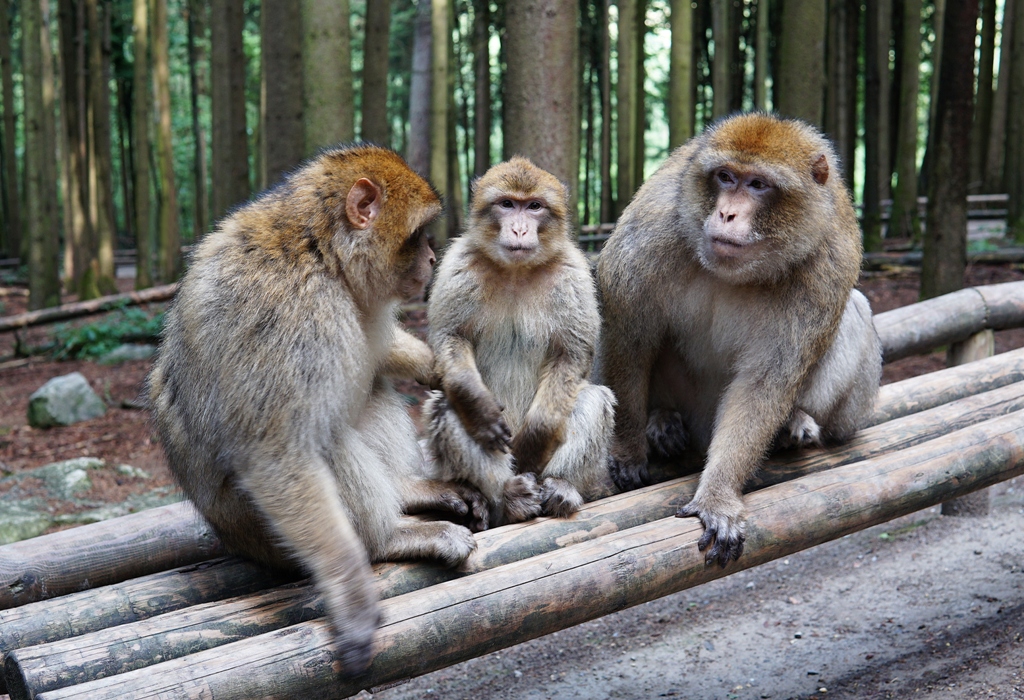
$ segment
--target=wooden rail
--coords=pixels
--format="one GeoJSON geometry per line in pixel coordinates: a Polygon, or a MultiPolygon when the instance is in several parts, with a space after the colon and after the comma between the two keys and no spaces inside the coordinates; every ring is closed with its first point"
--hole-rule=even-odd
{"type": "MultiPolygon", "coordinates": [[[[220,556],[220,545],[189,507],[179,504],[0,547],[0,660],[5,671],[0,689],[12,698],[262,697],[345,697],[360,690],[418,675],[774,559],[915,510],[969,494],[1024,471],[1024,348],[883,387],[868,426],[846,445],[826,450],[803,450],[774,455],[748,490],[748,543],[741,561],[725,570],[705,569],[695,544],[702,530],[698,520],[672,517],[694,492],[698,477],[695,473],[590,503],[571,519],[544,518],[479,533],[477,551],[456,571],[425,564],[381,564],[374,568],[384,616],[369,674],[354,681],[341,678],[318,597],[306,582],[271,576],[252,564],[220,556]]],[[[1024,282],[971,289],[876,317],[887,360],[962,341],[985,329],[1024,325],[1024,282]]],[[[678,465],[653,465],[652,473],[663,478],[680,473],[678,465]]]]}

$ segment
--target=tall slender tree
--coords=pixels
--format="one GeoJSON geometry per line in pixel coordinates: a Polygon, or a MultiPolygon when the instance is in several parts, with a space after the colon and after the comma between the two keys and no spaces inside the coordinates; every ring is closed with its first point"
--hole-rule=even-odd
{"type": "Polygon", "coordinates": [[[29,235],[29,309],[37,309],[60,304],[59,257],[57,232],[59,225],[55,144],[55,94],[49,21],[48,0],[25,0],[21,6],[24,76],[25,112],[24,116],[27,226],[29,235]]]}
{"type": "Polygon", "coordinates": [[[726,116],[731,110],[731,80],[732,54],[731,47],[734,41],[732,34],[733,26],[731,19],[732,0],[712,0],[712,32],[714,44],[714,58],[711,65],[713,102],[712,107],[712,118],[716,119],[726,116]]]}
{"type": "Polygon", "coordinates": [[[978,83],[974,119],[972,126],[969,171],[969,190],[978,191],[982,188],[983,176],[986,164],[987,146],[990,129],[994,95],[993,84],[996,29],[996,0],[981,0],[981,39],[978,72],[978,83]]]}
{"type": "Polygon", "coordinates": [[[1012,39],[1009,91],[1007,101],[1007,120],[1005,144],[1005,182],[1008,195],[1007,235],[1012,237],[1018,242],[1024,242],[1024,30],[1024,2],[1017,1],[1013,8],[1014,29],[1012,39]]]}
{"type": "Polygon", "coordinates": [[[302,47],[302,17],[291,0],[262,0],[260,7],[261,35],[261,103],[260,138],[262,158],[261,187],[271,186],[299,164],[305,151],[305,134],[303,114],[304,77],[302,47]]]}
{"type": "Polygon", "coordinates": [[[490,37],[491,16],[489,0],[474,0],[473,41],[474,93],[474,158],[473,175],[479,178],[490,166],[491,162],[490,141],[492,129],[492,115],[490,57],[489,41],[490,37]]]}
{"type": "Polygon", "coordinates": [[[823,124],[825,73],[826,3],[821,0],[784,0],[781,11],[782,32],[778,39],[779,65],[774,86],[775,94],[774,108],[784,116],[797,117],[818,126],[823,124]]]}
{"type": "Polygon", "coordinates": [[[859,0],[830,0],[828,17],[827,70],[824,127],[836,146],[842,167],[842,174],[849,187],[853,188],[854,159],[857,125],[857,91],[858,70],[859,0]]]}
{"type": "Polygon", "coordinates": [[[2,202],[6,235],[3,240],[4,247],[8,255],[19,258],[22,247],[22,232],[23,228],[17,162],[15,155],[16,131],[16,111],[14,105],[13,70],[12,61],[12,38],[14,34],[11,19],[10,8],[11,0],[0,0],[0,79],[3,104],[3,137],[2,188],[2,202]]]}
{"type": "MultiPolygon", "coordinates": [[[[452,0],[432,0],[431,9],[432,42],[431,75],[430,146],[430,180],[443,196],[449,193],[447,187],[450,173],[449,154],[449,128],[448,121],[450,117],[449,76],[449,46],[451,39],[448,3],[452,0]]],[[[454,214],[449,210],[447,217],[440,217],[431,228],[436,248],[441,251],[447,244],[449,223],[448,219],[454,214]]]]}
{"type": "Polygon", "coordinates": [[[969,159],[970,135],[974,102],[974,61],[978,0],[960,0],[947,6],[948,17],[944,23],[942,57],[939,63],[939,80],[935,114],[934,156],[931,162],[932,170],[929,177],[927,220],[921,275],[921,298],[925,299],[958,290],[963,286],[966,265],[968,172],[964,165],[969,159]]]}
{"type": "Polygon", "coordinates": [[[88,81],[87,92],[89,123],[89,150],[88,154],[90,209],[94,238],[90,252],[90,272],[94,275],[96,287],[101,294],[116,293],[114,262],[115,226],[113,194],[109,74],[109,35],[107,29],[109,17],[109,5],[100,6],[100,0],[85,0],[88,41],[88,81]]]}
{"type": "Polygon", "coordinates": [[[866,0],[865,38],[865,83],[864,112],[865,128],[864,143],[865,155],[863,201],[863,227],[864,247],[871,251],[881,250],[882,244],[882,233],[881,200],[887,197],[889,176],[888,137],[889,55],[889,33],[891,9],[890,0],[866,0]]]}
{"type": "Polygon", "coordinates": [[[366,8],[366,22],[363,65],[361,139],[388,146],[390,140],[390,125],[387,108],[388,100],[389,41],[391,16],[391,0],[368,0],[366,8]]]}
{"type": "Polygon", "coordinates": [[[243,44],[244,15],[243,0],[212,0],[210,7],[211,65],[211,122],[212,154],[211,172],[212,198],[212,216],[219,219],[233,206],[247,198],[250,192],[249,150],[246,117],[245,79],[246,75],[246,60],[243,44]]]}
{"type": "Polygon", "coordinates": [[[600,45],[600,54],[597,64],[599,71],[598,81],[600,100],[601,125],[599,174],[601,185],[601,200],[599,216],[601,222],[608,223],[614,220],[616,207],[611,175],[612,131],[613,114],[611,104],[611,72],[609,24],[609,0],[597,0],[598,13],[597,18],[598,34],[600,45]]]}
{"type": "Polygon", "coordinates": [[[672,0],[670,7],[671,46],[670,51],[668,112],[669,130],[669,147],[674,148],[680,145],[694,134],[693,37],[693,11],[689,0],[672,0]]]}
{"type": "Polygon", "coordinates": [[[202,41],[205,36],[207,21],[207,4],[201,0],[188,0],[187,35],[190,93],[193,140],[193,175],[195,191],[194,213],[193,224],[195,241],[208,230],[209,214],[209,192],[207,183],[208,175],[206,156],[206,137],[200,113],[199,98],[207,95],[206,64],[206,52],[202,41]]]}
{"type": "Polygon", "coordinates": [[[134,45],[133,86],[134,172],[135,178],[134,201],[136,245],[136,289],[144,289],[152,286],[153,241],[151,219],[150,148],[150,106],[153,94],[149,68],[149,0],[133,0],[133,39],[134,45]]]}
{"type": "Polygon", "coordinates": [[[1004,168],[1005,142],[1009,88],[1011,80],[1012,46],[1015,29],[1015,7],[1022,0],[1004,0],[999,53],[999,69],[997,86],[993,101],[983,179],[983,191],[991,193],[1000,193],[1005,192],[1004,168]]]}
{"type": "Polygon", "coordinates": [[[430,129],[432,82],[432,0],[417,0],[415,21],[409,103],[409,133],[406,157],[411,168],[421,176],[429,178],[431,174],[431,133],[430,129]]]}
{"type": "Polygon", "coordinates": [[[629,201],[640,183],[636,177],[637,167],[636,134],[643,129],[637,118],[641,110],[638,106],[643,100],[643,95],[638,89],[640,79],[638,53],[643,49],[637,45],[639,30],[641,0],[618,0],[617,78],[616,91],[617,194],[616,201],[616,217],[629,201]]]}
{"type": "MultiPolygon", "coordinates": [[[[301,0],[302,44],[298,47],[288,44],[287,51],[299,50],[302,64],[301,87],[303,97],[302,122],[304,137],[303,156],[313,155],[319,148],[354,139],[354,120],[349,1],[345,0],[301,0]]],[[[266,28],[273,34],[279,34],[284,28],[270,24],[266,28]]],[[[280,55],[281,60],[290,61],[295,57],[280,55]]],[[[279,37],[275,41],[284,44],[287,40],[279,37]]],[[[297,160],[284,168],[289,169],[297,164],[297,160]]]]}
{"type": "Polygon", "coordinates": [[[930,61],[932,65],[932,70],[929,89],[929,106],[928,127],[925,152],[921,168],[919,190],[928,191],[928,178],[931,172],[931,160],[934,156],[935,144],[934,135],[937,131],[937,116],[938,98],[941,84],[940,79],[943,48],[943,29],[945,17],[946,0],[932,0],[932,8],[931,21],[934,37],[932,41],[930,61]]]}
{"type": "Polygon", "coordinates": [[[901,42],[902,46],[901,85],[897,149],[897,183],[894,191],[890,228],[893,236],[908,237],[916,241],[920,239],[920,224],[917,200],[917,164],[918,130],[917,108],[919,85],[919,66],[921,43],[921,0],[904,0],[901,42]]]}
{"type": "Polygon", "coordinates": [[[175,182],[171,125],[171,107],[167,0],[152,0],[152,20],[151,24],[153,75],[157,121],[157,154],[159,183],[158,246],[158,274],[161,282],[168,283],[176,281],[181,271],[180,233],[178,219],[177,193],[175,182]]]}
{"type": "Polygon", "coordinates": [[[756,36],[754,54],[754,105],[756,109],[764,110],[768,108],[768,85],[770,42],[770,0],[756,0],[756,36]]]}

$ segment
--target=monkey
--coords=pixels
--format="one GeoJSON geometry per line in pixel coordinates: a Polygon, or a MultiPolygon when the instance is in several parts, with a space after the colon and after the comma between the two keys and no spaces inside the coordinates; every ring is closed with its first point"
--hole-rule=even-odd
{"type": "Polygon", "coordinates": [[[699,517],[705,530],[698,543],[708,565],[739,559],[743,549],[745,515],[741,490],[773,447],[844,442],[862,425],[875,400],[881,375],[881,351],[867,299],[856,289],[862,255],[859,225],[831,145],[816,129],[803,122],[760,112],[727,117],[676,150],[632,198],[600,254],[597,271],[605,325],[595,374],[614,391],[617,401],[610,467],[614,484],[623,492],[648,483],[647,458],[677,456],[689,448],[706,457],[695,496],[677,515],[699,517]]]}
{"type": "Polygon", "coordinates": [[[608,388],[589,383],[600,326],[595,284],[586,258],[570,237],[567,187],[526,158],[517,156],[490,169],[474,183],[468,224],[463,234],[452,242],[440,262],[428,305],[429,341],[435,353],[441,388],[423,406],[429,451],[445,479],[468,483],[481,491],[488,502],[492,525],[523,521],[541,514],[559,517],[572,515],[607,482],[607,456],[612,433],[614,398],[608,388]]]}
{"type": "Polygon", "coordinates": [[[198,245],[166,317],[160,351],[148,381],[155,425],[176,481],[230,551],[271,567],[305,571],[322,595],[346,675],[354,675],[366,668],[380,615],[369,563],[386,559],[431,558],[455,566],[477,546],[470,530],[453,522],[402,519],[401,514],[437,510],[486,521],[484,498],[465,486],[426,479],[415,427],[390,379],[408,376],[426,384],[436,384],[433,353],[427,344],[398,325],[397,302],[421,294],[436,261],[423,229],[442,211],[438,194],[392,151],[370,145],[327,148],[263,194],[229,214],[198,245]]]}

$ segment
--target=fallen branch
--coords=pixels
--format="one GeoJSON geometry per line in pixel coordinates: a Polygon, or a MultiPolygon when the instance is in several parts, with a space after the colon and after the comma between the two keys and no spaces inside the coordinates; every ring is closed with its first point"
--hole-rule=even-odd
{"type": "Polygon", "coordinates": [[[177,289],[177,284],[169,284],[148,289],[106,296],[83,302],[77,302],[0,318],[0,332],[6,332],[37,325],[110,311],[122,307],[169,300],[173,297],[177,289]]]}
{"type": "MultiPolygon", "coordinates": [[[[207,696],[225,700],[272,696],[344,698],[364,689],[423,674],[755,566],[1002,481],[1024,472],[1024,415],[1015,412],[899,452],[837,468],[764,489],[748,497],[747,543],[744,556],[730,569],[706,568],[696,544],[704,529],[696,519],[667,518],[383,602],[383,625],[377,636],[373,661],[367,674],[353,681],[338,675],[343,668],[333,655],[333,636],[326,621],[315,620],[126,673],[36,695],[41,700],[207,696]]],[[[8,680],[16,683],[20,649],[7,656],[8,680]]]]}
{"type": "MultiPolygon", "coordinates": [[[[309,585],[286,587],[197,606],[73,638],[45,643],[28,628],[25,641],[39,645],[17,651],[16,673],[21,675],[20,686],[39,693],[133,670],[323,616],[322,603],[309,585]]],[[[452,570],[426,564],[383,564],[375,567],[379,597],[390,598],[605,536],[673,515],[695,493],[698,477],[694,475],[591,503],[572,519],[539,519],[478,534],[478,548],[460,569],[452,570]]],[[[1024,385],[1011,385],[865,430],[843,448],[792,453],[770,460],[750,491],[904,449],[996,417],[1024,409],[1024,385]]],[[[12,698],[28,697],[12,686],[12,698]]],[[[51,629],[60,634],[60,625],[50,624],[51,629]]],[[[5,648],[0,631],[0,652],[5,648]]]]}

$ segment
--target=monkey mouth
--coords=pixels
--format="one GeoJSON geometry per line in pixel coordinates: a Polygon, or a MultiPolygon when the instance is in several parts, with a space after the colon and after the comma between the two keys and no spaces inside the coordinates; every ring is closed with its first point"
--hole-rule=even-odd
{"type": "Polygon", "coordinates": [[[746,242],[724,237],[715,236],[710,238],[710,246],[712,251],[716,257],[729,259],[738,257],[744,254],[746,249],[753,243],[748,241],[746,242]]]}
{"type": "Polygon", "coordinates": [[[535,247],[527,245],[503,245],[505,251],[514,256],[520,257],[528,255],[535,251],[535,247]]]}

